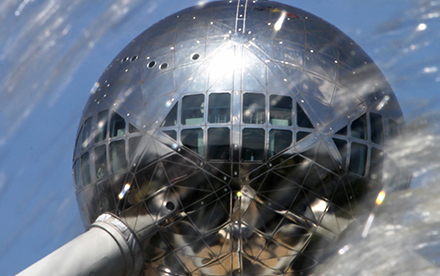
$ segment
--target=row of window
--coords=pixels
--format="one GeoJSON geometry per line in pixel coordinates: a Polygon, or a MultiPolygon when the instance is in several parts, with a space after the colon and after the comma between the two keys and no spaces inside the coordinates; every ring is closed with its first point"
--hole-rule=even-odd
{"type": "Polygon", "coordinates": [[[115,112],[109,112],[109,110],[104,110],[86,120],[80,130],[76,141],[75,156],[82,152],[81,156],[76,159],[74,163],[74,171],[76,187],[78,189],[91,183],[105,178],[111,174],[116,174],[126,170],[129,162],[133,157],[139,143],[142,137],[140,132],[136,127],[131,124],[126,122],[124,118],[115,112]],[[93,143],[94,147],[90,149],[93,143]]]}
{"type": "MultiPolygon", "coordinates": [[[[207,122],[212,124],[223,123],[229,123],[231,116],[231,93],[213,93],[208,96],[208,108],[205,108],[205,94],[190,95],[182,97],[182,102],[180,118],[180,125],[194,125],[203,124],[205,120],[205,112],[208,111],[207,122]]],[[[293,121],[293,99],[287,96],[271,95],[269,98],[269,121],[272,126],[291,126],[293,121]]],[[[266,105],[265,100],[266,96],[264,94],[250,93],[244,93],[243,98],[242,122],[246,124],[266,124],[266,105]]],[[[172,109],[161,125],[161,127],[165,127],[176,126],[178,121],[177,103],[172,109]]],[[[313,128],[313,126],[305,114],[301,107],[297,104],[297,122],[299,127],[313,128]]]]}

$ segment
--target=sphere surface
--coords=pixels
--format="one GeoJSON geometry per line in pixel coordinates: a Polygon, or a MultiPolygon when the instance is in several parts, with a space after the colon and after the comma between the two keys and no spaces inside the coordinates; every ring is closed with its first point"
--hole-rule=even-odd
{"type": "Polygon", "coordinates": [[[218,1],[187,9],[165,18],[142,33],[117,55],[98,81],[83,112],[74,154],[73,165],[78,202],[86,227],[104,212],[112,212],[119,215],[135,232],[143,247],[146,260],[145,275],[291,275],[312,270],[325,256],[325,252],[354,219],[356,215],[368,209],[383,186],[384,145],[397,133],[403,121],[401,111],[394,94],[380,71],[366,53],[348,37],[332,25],[302,10],[270,1],[218,1]]]}

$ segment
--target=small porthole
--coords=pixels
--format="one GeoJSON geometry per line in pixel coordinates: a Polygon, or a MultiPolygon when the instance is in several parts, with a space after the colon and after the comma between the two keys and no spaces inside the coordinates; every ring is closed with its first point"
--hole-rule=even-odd
{"type": "Polygon", "coordinates": [[[196,53],[192,55],[191,59],[194,60],[198,60],[200,57],[200,55],[196,53]]]}
{"type": "Polygon", "coordinates": [[[168,63],[164,63],[160,65],[160,70],[166,70],[164,69],[168,68],[168,63]]]}
{"type": "Polygon", "coordinates": [[[129,60],[130,58],[128,56],[124,58],[121,60],[121,63],[123,63],[129,60]]]}
{"type": "Polygon", "coordinates": [[[137,60],[138,58],[137,54],[136,56],[135,54],[130,60],[130,62],[133,62],[137,60]]]}
{"type": "Polygon", "coordinates": [[[172,202],[170,201],[166,203],[166,208],[171,211],[175,209],[175,204],[172,202]]]}
{"type": "Polygon", "coordinates": [[[152,61],[148,63],[147,67],[149,68],[153,68],[156,64],[156,62],[154,61],[152,61]]]}

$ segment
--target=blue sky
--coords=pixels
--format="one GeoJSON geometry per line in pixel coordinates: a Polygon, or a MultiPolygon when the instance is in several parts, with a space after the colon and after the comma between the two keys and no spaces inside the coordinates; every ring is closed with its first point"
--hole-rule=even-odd
{"type": "MultiPolygon", "coordinates": [[[[94,83],[113,58],[129,41],[154,23],[166,16],[200,2],[196,0],[180,0],[148,1],[99,0],[91,2],[84,0],[71,1],[53,0],[5,0],[0,5],[0,130],[0,209],[5,211],[2,216],[3,221],[0,225],[0,270],[3,275],[12,275],[20,271],[84,231],[76,203],[71,172],[71,162],[76,132],[81,113],[94,83]]],[[[440,65],[440,32],[440,1],[410,0],[382,0],[360,1],[326,0],[285,0],[280,2],[299,7],[325,19],[353,38],[376,62],[390,82],[408,119],[416,118],[423,113],[437,111],[439,103],[440,65]]]]}

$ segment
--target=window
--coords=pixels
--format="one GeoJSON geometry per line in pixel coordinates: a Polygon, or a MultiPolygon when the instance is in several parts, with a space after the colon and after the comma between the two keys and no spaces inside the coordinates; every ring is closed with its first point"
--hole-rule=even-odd
{"type": "Polygon", "coordinates": [[[208,123],[226,123],[230,122],[230,109],[231,95],[228,93],[215,93],[217,94],[211,94],[209,97],[208,123]]]}
{"type": "Polygon", "coordinates": [[[166,135],[170,136],[172,139],[177,140],[177,132],[174,130],[165,130],[167,131],[163,131],[166,135]]]}
{"type": "Polygon", "coordinates": [[[271,95],[270,98],[270,122],[272,125],[283,126],[291,126],[292,124],[292,99],[289,97],[285,96],[281,96],[271,95]]]}
{"type": "Polygon", "coordinates": [[[161,127],[174,126],[177,124],[177,108],[178,104],[176,103],[172,109],[163,122],[162,121],[161,127]]]}
{"type": "Polygon", "coordinates": [[[381,115],[373,113],[370,113],[370,118],[371,134],[371,138],[372,142],[381,145],[383,145],[383,124],[381,115]]]}
{"type": "Polygon", "coordinates": [[[129,124],[129,132],[132,133],[138,133],[140,132],[139,129],[134,126],[135,125],[129,124]]]}
{"type": "Polygon", "coordinates": [[[91,117],[87,119],[84,125],[82,140],[81,146],[81,150],[88,148],[90,144],[91,138],[90,140],[91,129],[92,117],[91,117]]]}
{"type": "Polygon", "coordinates": [[[228,160],[230,152],[230,132],[229,128],[209,128],[208,131],[208,152],[207,157],[210,159],[217,159],[228,160]]]}
{"type": "Polygon", "coordinates": [[[200,127],[196,129],[185,129],[181,131],[181,140],[182,144],[197,153],[202,156],[204,156],[203,132],[203,131],[200,127]]]}
{"type": "Polygon", "coordinates": [[[307,116],[306,114],[299,104],[297,104],[297,124],[299,127],[310,128],[314,128],[310,120],[307,116]]]}
{"type": "Polygon", "coordinates": [[[120,141],[113,142],[111,143],[109,148],[110,154],[110,161],[111,169],[113,173],[118,173],[125,169],[127,165],[126,157],[125,152],[125,140],[118,140],[120,141]]]}
{"type": "Polygon", "coordinates": [[[97,123],[95,139],[95,143],[101,142],[107,138],[107,131],[108,119],[108,115],[109,111],[107,110],[106,110],[98,113],[97,123]]]}
{"type": "Polygon", "coordinates": [[[353,138],[357,138],[367,140],[367,128],[366,115],[364,114],[353,122],[351,125],[351,135],[353,138]]]}
{"type": "Polygon", "coordinates": [[[77,190],[81,189],[83,185],[81,179],[81,173],[80,160],[78,160],[80,159],[76,160],[74,167],[74,171],[76,187],[77,190]]]}
{"type": "Polygon", "coordinates": [[[243,97],[243,122],[249,124],[261,124],[265,123],[265,96],[261,94],[246,93],[243,97]]]}
{"type": "Polygon", "coordinates": [[[244,128],[242,134],[242,151],[241,155],[243,160],[255,161],[256,160],[264,160],[264,149],[265,133],[264,129],[244,128]]]}
{"type": "Polygon", "coordinates": [[[184,97],[182,101],[182,115],[181,122],[183,125],[187,125],[202,124],[204,120],[204,95],[200,94],[201,95],[193,95],[184,97]]]}
{"type": "Polygon", "coordinates": [[[291,145],[292,141],[292,132],[288,130],[278,130],[272,129],[269,134],[269,150],[268,154],[270,158],[271,157],[275,155],[291,145]]]}
{"type": "Polygon", "coordinates": [[[345,169],[346,164],[347,148],[347,142],[344,140],[333,138],[333,142],[334,142],[340,154],[342,159],[342,163],[345,169]]]}
{"type": "Polygon", "coordinates": [[[110,137],[113,138],[123,136],[125,133],[125,121],[119,114],[115,113],[112,114],[111,123],[111,133],[110,137]]]}
{"type": "Polygon", "coordinates": [[[367,151],[368,149],[366,145],[356,143],[352,143],[351,146],[351,152],[350,159],[349,170],[354,173],[362,176],[365,174],[367,157],[367,151]]]}
{"type": "Polygon", "coordinates": [[[87,152],[81,156],[81,163],[82,181],[83,185],[86,186],[90,184],[91,182],[91,176],[89,158],[89,153],[87,152]]]}
{"type": "Polygon", "coordinates": [[[75,151],[75,155],[79,153],[81,148],[82,135],[83,133],[84,126],[81,126],[81,128],[78,135],[76,142],[75,151]]]}
{"type": "Polygon", "coordinates": [[[97,179],[99,180],[105,178],[108,174],[107,164],[106,145],[102,145],[100,146],[95,148],[95,174],[97,179]]]}
{"type": "Polygon", "coordinates": [[[296,142],[298,142],[305,138],[306,137],[311,134],[310,132],[298,131],[296,134],[296,142]]]}

